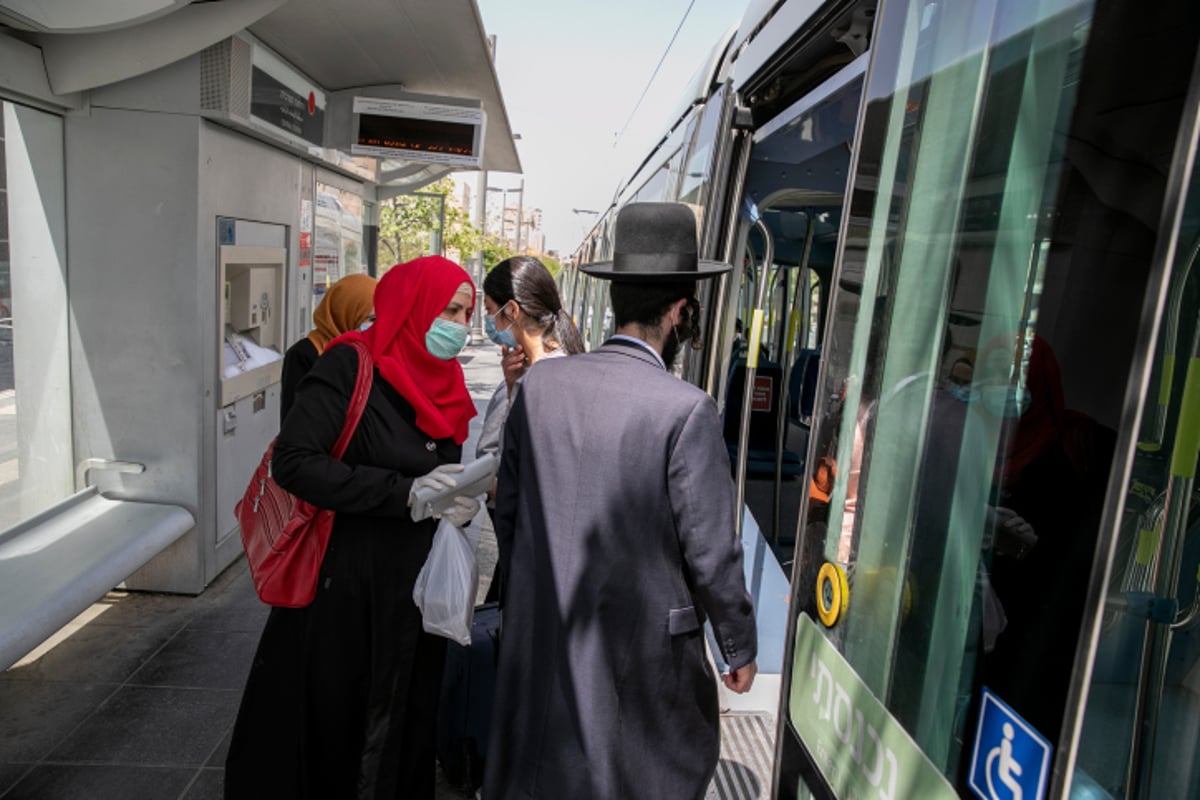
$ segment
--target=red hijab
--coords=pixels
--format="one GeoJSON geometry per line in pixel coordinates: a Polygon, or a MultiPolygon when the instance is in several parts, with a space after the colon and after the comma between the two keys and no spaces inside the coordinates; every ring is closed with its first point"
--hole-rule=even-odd
{"type": "Polygon", "coordinates": [[[426,349],[425,336],[434,321],[448,305],[461,284],[474,285],[466,271],[453,262],[440,256],[426,256],[392,267],[378,283],[374,296],[376,322],[365,331],[352,331],[341,336],[330,345],[356,340],[362,341],[369,347],[380,374],[415,409],[417,427],[433,439],[452,437],[460,445],[467,439],[469,420],[478,413],[466,387],[462,369],[457,359],[441,360],[426,349]]]}
{"type": "MultiPolygon", "coordinates": [[[[1008,486],[1019,480],[1023,471],[1051,446],[1062,438],[1064,425],[1064,395],[1058,363],[1049,345],[1039,334],[1033,337],[1024,384],[1028,394],[1028,405],[1018,420],[1009,420],[1006,425],[1007,447],[1002,448],[999,457],[1002,485],[1008,486]]],[[[981,351],[976,376],[995,351],[1003,352],[1010,361],[1016,358],[1014,336],[998,337],[981,351]]]]}

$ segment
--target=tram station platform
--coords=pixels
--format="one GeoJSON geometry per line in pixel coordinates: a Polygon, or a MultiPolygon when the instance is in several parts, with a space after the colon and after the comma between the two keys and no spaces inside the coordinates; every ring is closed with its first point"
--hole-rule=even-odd
{"type": "MultiPolygon", "coordinates": [[[[256,597],[244,559],[237,560],[198,596],[112,591],[0,676],[0,800],[220,800],[223,795],[224,759],[242,691],[268,610],[256,597]]],[[[722,719],[722,759],[708,798],[749,800],[768,796],[774,722],[769,714],[728,713],[722,719]]],[[[488,342],[468,346],[461,357],[468,387],[479,410],[463,453],[473,453],[483,411],[501,377],[499,348],[488,342]]],[[[486,524],[479,547],[482,599],[496,558],[495,540],[486,524]]],[[[437,800],[461,800],[463,792],[440,781],[437,800]]]]}

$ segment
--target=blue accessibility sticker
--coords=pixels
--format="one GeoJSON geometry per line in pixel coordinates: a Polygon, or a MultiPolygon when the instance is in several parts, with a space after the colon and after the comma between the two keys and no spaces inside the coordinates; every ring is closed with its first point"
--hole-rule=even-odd
{"type": "Polygon", "coordinates": [[[226,217],[218,217],[218,241],[220,245],[232,245],[236,244],[236,234],[235,219],[226,217]]]}
{"type": "Polygon", "coordinates": [[[1053,748],[1049,741],[988,689],[984,686],[970,771],[969,786],[981,800],[1041,800],[1045,795],[1052,752],[1053,748]]]}

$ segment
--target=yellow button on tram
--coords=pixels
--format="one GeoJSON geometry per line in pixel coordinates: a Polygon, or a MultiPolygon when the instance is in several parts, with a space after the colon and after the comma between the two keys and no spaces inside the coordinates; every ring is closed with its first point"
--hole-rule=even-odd
{"type": "Polygon", "coordinates": [[[818,572],[816,588],[817,611],[821,622],[827,627],[832,627],[843,618],[849,600],[849,588],[846,574],[842,567],[831,562],[825,562],[818,572]]]}

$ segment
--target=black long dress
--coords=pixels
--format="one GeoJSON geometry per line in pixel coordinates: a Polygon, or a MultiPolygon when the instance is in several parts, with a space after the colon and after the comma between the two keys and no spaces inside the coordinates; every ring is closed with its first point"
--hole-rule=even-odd
{"type": "Polygon", "coordinates": [[[411,592],[430,548],[435,522],[412,523],[406,503],[413,478],[460,457],[460,447],[448,439],[434,441],[416,428],[413,408],[376,372],[364,414],[342,462],[328,456],[340,431],[355,380],[358,359],[353,348],[338,346],[328,349],[302,383],[275,446],[272,471],[281,486],[320,507],[338,511],[314,602],[304,609],[273,609],[266,624],[243,696],[226,763],[225,798],[314,798],[433,798],[435,781],[434,735],[446,640],[425,633],[411,592]]]}

